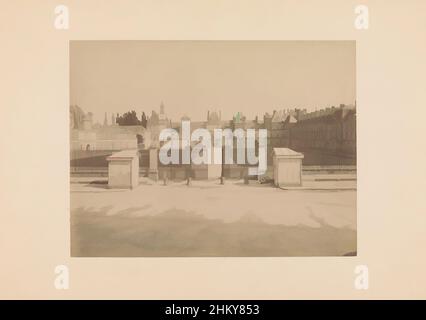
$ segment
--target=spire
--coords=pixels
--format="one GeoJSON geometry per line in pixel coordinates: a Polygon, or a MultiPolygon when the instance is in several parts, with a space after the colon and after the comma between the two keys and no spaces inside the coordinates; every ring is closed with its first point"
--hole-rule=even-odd
{"type": "Polygon", "coordinates": [[[104,121],[104,126],[107,126],[108,125],[107,120],[107,112],[105,112],[104,121]]]}
{"type": "Polygon", "coordinates": [[[164,105],[162,100],[160,107],[160,114],[164,114],[164,105]]]}

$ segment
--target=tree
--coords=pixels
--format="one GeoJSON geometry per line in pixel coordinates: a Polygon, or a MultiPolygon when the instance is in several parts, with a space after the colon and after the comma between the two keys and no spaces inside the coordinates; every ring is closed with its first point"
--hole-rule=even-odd
{"type": "Polygon", "coordinates": [[[141,121],[138,118],[135,111],[133,110],[125,113],[121,116],[118,115],[116,121],[120,126],[133,125],[141,125],[141,121]]]}

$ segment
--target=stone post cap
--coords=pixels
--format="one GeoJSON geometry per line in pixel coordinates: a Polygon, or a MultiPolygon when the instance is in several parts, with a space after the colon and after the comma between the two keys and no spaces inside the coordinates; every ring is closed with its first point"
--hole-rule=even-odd
{"type": "Polygon", "coordinates": [[[288,148],[273,148],[273,155],[279,158],[298,158],[303,159],[304,157],[305,156],[301,153],[300,153],[288,148]]]}
{"type": "Polygon", "coordinates": [[[122,160],[131,160],[136,157],[138,157],[138,151],[135,149],[132,149],[128,150],[123,150],[115,153],[110,156],[107,157],[107,161],[122,160]]]}

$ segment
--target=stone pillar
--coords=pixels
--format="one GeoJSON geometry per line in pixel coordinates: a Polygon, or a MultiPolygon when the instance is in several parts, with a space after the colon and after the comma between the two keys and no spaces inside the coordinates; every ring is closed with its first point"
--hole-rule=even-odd
{"type": "Polygon", "coordinates": [[[158,181],[158,149],[156,148],[150,148],[149,151],[149,166],[148,177],[153,180],[156,181],[158,181]]]}
{"type": "Polygon", "coordinates": [[[274,184],[279,187],[282,186],[302,186],[302,160],[304,157],[304,155],[288,148],[274,148],[273,152],[274,184]]]}
{"type": "Polygon", "coordinates": [[[139,179],[139,158],[136,150],[124,150],[111,155],[107,158],[108,164],[108,188],[125,188],[132,189],[138,185],[139,179]]]}

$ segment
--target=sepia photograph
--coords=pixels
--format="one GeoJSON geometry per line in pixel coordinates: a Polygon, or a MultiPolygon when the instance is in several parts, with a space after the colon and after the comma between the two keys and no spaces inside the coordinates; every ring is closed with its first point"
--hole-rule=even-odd
{"type": "Polygon", "coordinates": [[[69,41],[70,79],[69,133],[70,141],[70,231],[72,257],[262,257],[313,256],[357,256],[357,242],[356,41],[126,41],[69,41]]]}

